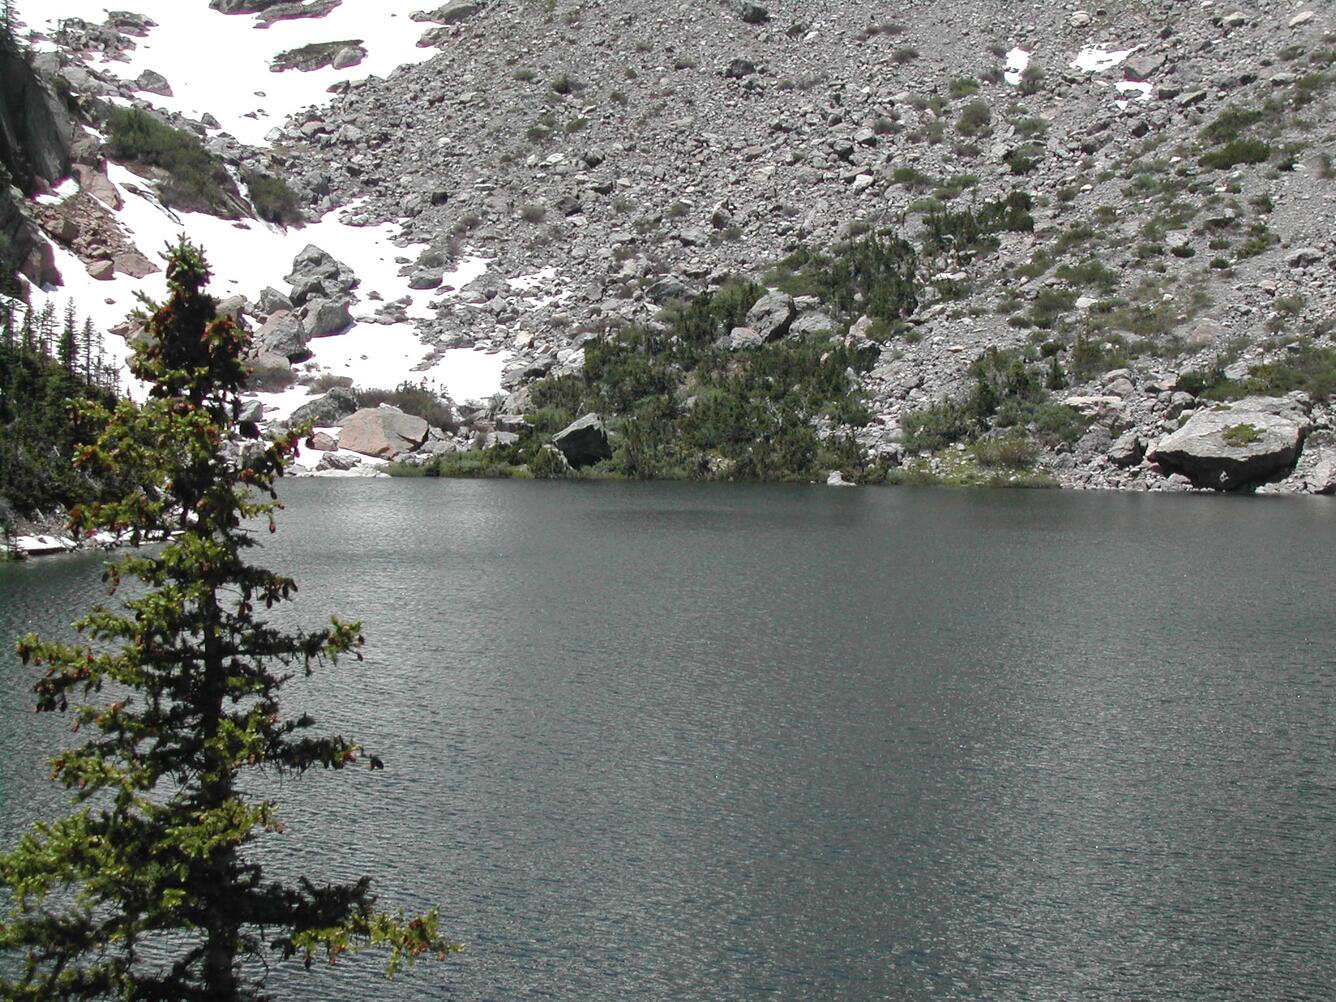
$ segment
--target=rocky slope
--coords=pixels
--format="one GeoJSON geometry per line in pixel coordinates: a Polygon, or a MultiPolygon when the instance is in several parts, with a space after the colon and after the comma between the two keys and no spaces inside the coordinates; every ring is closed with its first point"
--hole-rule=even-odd
{"type": "MultiPolygon", "coordinates": [[[[397,223],[416,250],[402,270],[411,288],[440,297],[416,329],[437,350],[473,345],[517,352],[505,389],[554,373],[578,371],[589,333],[651,318],[665,302],[717,287],[731,272],[779,282],[774,263],[801,248],[822,248],[888,228],[924,248],[932,225],[1020,191],[1030,196],[1032,227],[964,247],[941,242],[919,258],[919,305],[905,326],[875,337],[880,358],[860,379],[873,419],[854,433],[870,457],[928,474],[950,471],[966,442],[918,456],[905,420],[969,388],[971,363],[991,347],[1052,366],[1054,393],[1090,420],[1079,439],[1043,447],[1038,464],[1065,486],[1152,489],[1253,486],[1328,493],[1334,488],[1330,386],[1333,265],[1332,103],[1336,38],[1322,5],[1116,2],[1085,10],[1047,0],[1021,6],[971,0],[931,3],[687,3],[494,1],[450,4],[414,16],[437,56],[384,77],[336,84],[328,103],[297,114],[260,151],[208,130],[209,147],[239,174],[259,170],[284,176],[310,216],[354,204],[356,224],[397,223]],[[449,295],[447,273],[463,254],[491,258],[489,273],[449,295]],[[1215,399],[1260,394],[1210,431],[1215,399]]],[[[147,94],[68,58],[64,78],[87,95],[152,103],[147,94]]],[[[473,410],[480,440],[523,405],[523,397],[473,410]]],[[[121,27],[87,27],[74,49],[114,48],[121,27]]],[[[261,3],[269,15],[320,14],[319,9],[261,3]]],[[[857,312],[828,321],[865,337],[857,312]]],[[[316,16],[308,20],[312,42],[324,42],[316,16]]]]}

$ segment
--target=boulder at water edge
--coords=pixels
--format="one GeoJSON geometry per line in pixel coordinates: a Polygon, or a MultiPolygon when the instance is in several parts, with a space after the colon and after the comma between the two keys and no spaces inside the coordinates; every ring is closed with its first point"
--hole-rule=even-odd
{"type": "Polygon", "coordinates": [[[341,422],[342,430],[338,442],[342,449],[381,459],[392,459],[420,448],[429,436],[429,426],[424,419],[387,407],[360,409],[341,422]]]}
{"type": "Polygon", "coordinates": [[[611,457],[612,453],[606,428],[598,414],[590,413],[573,422],[554,436],[553,443],[571,465],[576,468],[588,466],[611,457]]]}
{"type": "Polygon", "coordinates": [[[1206,408],[1195,413],[1182,428],[1158,442],[1147,454],[1147,458],[1168,470],[1183,473],[1195,486],[1222,490],[1235,490],[1287,471],[1293,467],[1311,423],[1303,403],[1292,397],[1252,397],[1231,404],[1206,408]]]}

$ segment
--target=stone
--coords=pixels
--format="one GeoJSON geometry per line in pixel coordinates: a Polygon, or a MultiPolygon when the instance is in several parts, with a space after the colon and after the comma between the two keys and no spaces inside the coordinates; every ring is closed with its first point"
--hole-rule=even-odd
{"type": "Polygon", "coordinates": [[[113,279],[115,270],[113,261],[108,260],[100,260],[89,264],[87,268],[88,274],[93,278],[100,281],[109,281],[113,279]]]}
{"type": "Polygon", "coordinates": [[[362,460],[360,456],[330,451],[326,451],[321,457],[316,466],[316,471],[346,471],[354,469],[362,464],[362,460]]]}
{"type": "Polygon", "coordinates": [[[329,253],[314,245],[307,245],[294,259],[291,273],[283,279],[291,285],[290,301],[299,306],[313,298],[337,299],[346,295],[357,286],[358,280],[350,268],[333,258],[329,253]]]}
{"type": "Polygon", "coordinates": [[[747,2],[742,4],[739,13],[740,19],[745,23],[753,25],[759,25],[767,23],[770,19],[770,14],[767,8],[758,4],[747,2]]]}
{"type": "Polygon", "coordinates": [[[572,467],[578,468],[588,466],[611,457],[612,453],[608,433],[600,416],[595,413],[588,413],[554,435],[552,444],[563,454],[572,467]]]}
{"type": "Polygon", "coordinates": [[[329,452],[338,449],[337,441],[326,432],[317,432],[312,435],[308,441],[309,447],[322,452],[329,452]]]}
{"type": "Polygon", "coordinates": [[[725,350],[734,351],[756,349],[764,346],[765,340],[757,331],[748,327],[735,327],[729,334],[720,338],[715,342],[716,346],[725,350]]]}
{"type": "Polygon", "coordinates": [[[744,57],[738,57],[731,60],[725,68],[724,75],[731,79],[742,79],[756,73],[756,67],[754,63],[744,57]]]}
{"type": "Polygon", "coordinates": [[[1110,462],[1119,467],[1130,467],[1139,464],[1145,455],[1146,444],[1135,432],[1129,431],[1118,437],[1110,446],[1107,453],[1110,462]]]}
{"type": "Polygon", "coordinates": [[[408,286],[411,290],[420,291],[427,291],[439,288],[443,282],[444,272],[440,269],[416,269],[409,277],[408,286]]]}
{"type": "Polygon", "coordinates": [[[472,445],[477,449],[485,449],[517,444],[521,436],[512,432],[494,430],[479,434],[472,445]]]}
{"type": "Polygon", "coordinates": [[[770,291],[761,297],[747,313],[745,326],[758,333],[765,342],[774,341],[787,335],[797,315],[797,309],[792,296],[779,291],[770,291]]]}
{"type": "Polygon", "coordinates": [[[262,402],[258,400],[247,400],[242,406],[238,414],[238,421],[242,423],[257,423],[262,422],[264,413],[264,406],[262,402]]]}
{"type": "Polygon", "coordinates": [[[284,356],[291,361],[297,361],[309,357],[306,332],[297,313],[279,311],[269,318],[256,334],[254,342],[262,351],[284,356]]]}
{"type": "Polygon", "coordinates": [[[1313,247],[1302,247],[1294,250],[1287,255],[1286,260],[1287,265],[1292,268],[1306,267],[1319,262],[1323,259],[1324,254],[1320,249],[1313,247]]]}
{"type": "Polygon", "coordinates": [[[250,372],[246,386],[254,392],[278,392],[291,385],[295,380],[295,374],[288,359],[283,355],[262,351],[247,360],[250,372]]]}
{"type": "Polygon", "coordinates": [[[1309,10],[1301,12],[1290,19],[1288,23],[1288,27],[1293,28],[1301,27],[1311,21],[1315,15],[1313,11],[1309,10]]]}
{"type": "Polygon", "coordinates": [[[298,311],[308,338],[321,337],[345,333],[353,324],[349,303],[345,301],[334,301],[323,299],[310,300],[298,311]]]}
{"type": "Polygon", "coordinates": [[[294,307],[289,297],[285,294],[271,287],[266,287],[260,294],[258,301],[258,310],[260,315],[267,317],[280,310],[291,311],[294,307]]]}
{"type": "Polygon", "coordinates": [[[352,390],[341,387],[335,387],[322,396],[295,409],[289,419],[290,426],[295,427],[308,424],[314,427],[330,427],[338,424],[341,420],[357,411],[358,403],[356,395],[352,390]]]}
{"type": "Polygon", "coordinates": [[[144,69],[134,82],[135,89],[165,97],[173,97],[173,92],[166,78],[161,74],[149,69],[144,69]]]}
{"type": "Polygon", "coordinates": [[[342,429],[339,440],[341,449],[380,459],[393,459],[419,448],[426,442],[429,434],[429,424],[422,418],[404,413],[393,408],[383,406],[376,408],[362,408],[339,422],[342,429]]]}
{"type": "Polygon", "coordinates": [[[832,470],[829,474],[826,482],[827,486],[836,487],[854,487],[858,485],[845,480],[841,470],[832,470]]]}
{"type": "Polygon", "coordinates": [[[430,21],[445,25],[456,24],[474,16],[480,12],[481,8],[479,4],[462,0],[455,2],[447,3],[431,12],[414,12],[411,16],[414,21],[430,21]]]}
{"type": "Polygon", "coordinates": [[[1301,405],[1291,398],[1255,397],[1238,401],[1230,405],[1202,409],[1194,413],[1183,427],[1160,441],[1147,454],[1147,458],[1166,469],[1178,472],[1189,478],[1195,486],[1223,490],[1236,490],[1292,469],[1312,422],[1301,405]]]}
{"type": "Polygon", "coordinates": [[[807,335],[827,335],[833,333],[836,329],[836,323],[829,315],[821,311],[805,311],[792,322],[786,336],[795,339],[807,335]]]}
{"type": "Polygon", "coordinates": [[[338,70],[350,68],[360,64],[367,55],[367,51],[360,46],[347,46],[339,50],[335,55],[331,63],[332,68],[338,70]]]}

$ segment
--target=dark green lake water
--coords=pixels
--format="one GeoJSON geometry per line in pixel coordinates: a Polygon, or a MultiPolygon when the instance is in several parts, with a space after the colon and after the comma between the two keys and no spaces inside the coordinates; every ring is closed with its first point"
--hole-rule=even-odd
{"type": "MultiPolygon", "coordinates": [[[[446,929],[469,947],[461,959],[424,968],[386,989],[367,962],[276,979],[281,999],[1331,999],[1336,981],[1336,610],[1330,585],[1336,511],[1329,500],[804,488],[425,481],[296,481],[263,561],[296,575],[303,589],[292,615],[315,624],[333,611],[365,621],[367,662],[343,664],[291,698],[385,757],[386,773],[307,777],[277,789],[290,832],[264,848],[275,865],[349,877],[374,872],[385,904],[441,905],[446,929]]],[[[41,761],[60,737],[59,722],[29,714],[28,677],[14,662],[0,677],[0,838],[57,802],[41,761]]],[[[97,557],[0,567],[0,646],[25,629],[57,630],[100,593],[97,557]]]]}

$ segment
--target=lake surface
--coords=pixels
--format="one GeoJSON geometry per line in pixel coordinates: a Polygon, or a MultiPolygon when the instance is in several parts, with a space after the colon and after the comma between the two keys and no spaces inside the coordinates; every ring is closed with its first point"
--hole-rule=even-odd
{"type": "MultiPolygon", "coordinates": [[[[687,485],[305,480],[283,485],[289,506],[262,559],[300,580],[293,618],[315,625],[331,612],[364,620],[368,655],[291,689],[292,701],[384,756],[385,773],[313,774],[276,789],[290,832],[263,847],[273,865],[343,879],[374,872],[384,905],[442,906],[443,926],[468,952],[383,986],[371,961],[276,978],[278,997],[297,999],[1331,999],[1336,981],[1336,608],[1330,584],[1336,513],[1330,500],[687,485]]],[[[31,818],[59,802],[41,762],[61,737],[61,721],[28,713],[30,676],[13,661],[0,676],[0,836],[7,847],[31,818]]],[[[27,629],[57,631],[100,594],[97,557],[0,566],[0,646],[27,629]]]]}

